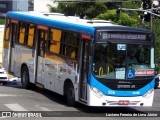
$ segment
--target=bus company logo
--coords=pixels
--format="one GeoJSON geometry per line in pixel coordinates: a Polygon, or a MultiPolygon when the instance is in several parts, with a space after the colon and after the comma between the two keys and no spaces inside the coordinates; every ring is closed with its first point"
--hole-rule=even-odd
{"type": "Polygon", "coordinates": [[[71,74],[72,73],[71,69],[68,69],[68,74],[71,74]]]}
{"type": "Polygon", "coordinates": [[[13,117],[22,117],[20,118],[25,117],[42,117],[42,113],[40,112],[2,112],[2,117],[1,115],[2,118],[13,117]]]}
{"type": "Polygon", "coordinates": [[[49,68],[52,69],[56,69],[55,65],[51,65],[53,64],[49,65],[49,68]]]}
{"type": "Polygon", "coordinates": [[[113,94],[111,95],[115,94],[115,91],[114,90],[110,90],[109,89],[108,94],[113,94]]]}
{"type": "Polygon", "coordinates": [[[12,117],[12,113],[10,112],[2,112],[2,118],[8,117],[12,117]]]}
{"type": "Polygon", "coordinates": [[[67,70],[65,68],[61,67],[60,68],[60,72],[66,72],[67,70]]]}

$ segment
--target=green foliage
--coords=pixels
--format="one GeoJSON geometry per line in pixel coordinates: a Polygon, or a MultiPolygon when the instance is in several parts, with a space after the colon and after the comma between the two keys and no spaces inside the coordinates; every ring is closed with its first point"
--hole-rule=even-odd
{"type": "Polygon", "coordinates": [[[87,8],[85,13],[88,18],[91,19],[102,13],[106,12],[107,8],[103,2],[98,2],[96,3],[93,4],[95,5],[91,5],[87,8]]]}
{"type": "Polygon", "coordinates": [[[114,22],[115,22],[117,17],[116,16],[116,11],[114,10],[109,10],[105,13],[100,14],[94,19],[101,19],[108,20],[114,22]]]}
{"type": "Polygon", "coordinates": [[[123,25],[127,26],[138,27],[138,20],[134,18],[129,16],[129,15],[125,13],[121,13],[119,17],[117,16],[116,15],[116,10],[109,10],[105,13],[103,13],[97,16],[95,19],[101,19],[108,20],[116,24],[123,25]]]}
{"type": "MultiPolygon", "coordinates": [[[[136,9],[141,7],[141,3],[143,2],[139,1],[132,2],[132,0],[128,0],[128,1],[122,3],[122,7],[125,8],[129,8],[136,9]]],[[[135,11],[134,10],[134,12],[135,12],[135,11]]]]}
{"type": "Polygon", "coordinates": [[[104,3],[106,7],[107,5],[107,10],[111,10],[116,9],[117,5],[121,5],[123,3],[121,2],[105,2],[106,3],[104,3]]]}
{"type": "Polygon", "coordinates": [[[58,12],[58,9],[57,8],[52,6],[53,5],[47,4],[47,6],[50,12],[58,12]]]}
{"type": "Polygon", "coordinates": [[[74,8],[75,4],[76,3],[59,3],[58,7],[57,8],[59,12],[64,14],[68,16],[74,15],[73,16],[76,14],[76,9],[74,8]]]}
{"type": "Polygon", "coordinates": [[[5,20],[4,19],[0,19],[0,25],[4,25],[5,24],[5,20]]]}
{"type": "MultiPolygon", "coordinates": [[[[124,2],[122,4],[122,8],[134,9],[138,9],[141,8],[141,1],[138,1],[132,2],[132,0],[128,0],[130,1],[124,2]]],[[[143,12],[132,11],[134,10],[130,10],[126,11],[123,11],[123,12],[128,14],[128,15],[133,17],[137,19],[138,20],[140,20],[140,16],[139,18],[140,13],[141,13],[143,12]]]]}
{"type": "Polygon", "coordinates": [[[126,13],[122,13],[120,16],[118,21],[117,22],[118,24],[127,26],[138,27],[138,23],[137,25],[138,21],[136,18],[131,17],[127,14],[126,13]]]}
{"type": "Polygon", "coordinates": [[[156,61],[158,65],[158,70],[160,73],[160,19],[155,19],[157,20],[153,20],[153,27],[152,27],[155,37],[156,42],[155,40],[156,53],[156,61]]]}
{"type": "Polygon", "coordinates": [[[80,2],[76,3],[59,3],[58,7],[56,8],[58,9],[53,9],[53,11],[51,7],[50,10],[51,12],[55,12],[54,11],[62,13],[68,16],[80,16],[80,18],[88,17],[86,18],[91,19],[95,17],[101,13],[105,12],[107,9],[107,8],[103,2],[93,2],[89,3],[83,2],[80,2]]]}

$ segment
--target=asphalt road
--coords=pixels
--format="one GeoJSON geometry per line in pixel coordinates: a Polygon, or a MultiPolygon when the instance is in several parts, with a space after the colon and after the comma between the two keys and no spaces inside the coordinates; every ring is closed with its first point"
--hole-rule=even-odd
{"type": "MultiPolygon", "coordinates": [[[[35,119],[39,119],[42,115],[45,119],[52,119],[52,117],[59,119],[71,119],[74,117],[75,120],[81,120],[79,119],[90,120],[91,117],[94,120],[104,119],[107,120],[112,119],[110,120],[120,119],[124,119],[124,118],[125,114],[129,113],[131,113],[132,117],[127,117],[131,115],[129,114],[125,118],[126,119],[138,119],[139,117],[133,117],[134,112],[137,116],[142,116],[141,119],[160,119],[157,117],[147,117],[142,115],[145,115],[149,113],[155,113],[152,115],[156,115],[156,111],[160,111],[160,89],[156,89],[155,92],[154,103],[152,107],[106,107],[108,108],[104,107],[103,108],[99,107],[88,107],[81,104],[77,104],[77,106],[73,107],[68,106],[65,101],[63,96],[57,94],[49,91],[37,88],[30,90],[26,90],[21,88],[21,83],[10,82],[6,85],[1,85],[0,88],[0,118],[7,119],[16,119],[14,120],[21,119],[27,119],[26,116],[33,117],[33,116],[37,116],[38,118],[33,118],[35,119]],[[120,114],[117,115],[124,116],[122,117],[115,117],[114,118],[112,113],[122,113],[120,114]],[[106,113],[109,116],[111,113],[112,117],[106,117],[106,113]],[[8,115],[12,115],[12,118],[8,117],[5,117],[8,115]]],[[[115,114],[114,115],[116,116],[117,114],[115,114]]],[[[44,118],[41,118],[43,120],[44,118]]]]}

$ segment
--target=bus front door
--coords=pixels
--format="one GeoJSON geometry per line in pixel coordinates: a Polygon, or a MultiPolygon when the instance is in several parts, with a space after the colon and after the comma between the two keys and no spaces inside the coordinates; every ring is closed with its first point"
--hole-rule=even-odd
{"type": "Polygon", "coordinates": [[[15,61],[15,45],[16,37],[16,33],[18,25],[19,24],[13,23],[11,25],[11,40],[10,45],[11,49],[10,50],[10,54],[9,67],[9,71],[10,73],[14,73],[15,61]]]}
{"type": "Polygon", "coordinates": [[[82,61],[81,66],[81,70],[80,85],[80,100],[84,101],[85,103],[87,100],[87,84],[89,69],[89,44],[90,44],[88,40],[83,40],[81,50],[82,48],[82,52],[81,56],[82,60],[80,61],[82,61]]]}
{"type": "Polygon", "coordinates": [[[39,29],[38,32],[38,46],[37,50],[38,48],[38,52],[37,55],[38,53],[37,64],[37,72],[36,77],[37,75],[36,80],[36,82],[41,85],[43,86],[45,82],[45,72],[44,67],[45,69],[45,65],[44,61],[45,63],[45,57],[44,59],[45,55],[45,52],[46,42],[48,35],[47,31],[45,30],[39,29]]]}

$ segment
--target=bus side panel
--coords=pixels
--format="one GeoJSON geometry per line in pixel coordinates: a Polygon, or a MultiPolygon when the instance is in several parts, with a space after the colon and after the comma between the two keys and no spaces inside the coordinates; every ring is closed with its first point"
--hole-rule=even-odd
{"type": "MultiPolygon", "coordinates": [[[[78,85],[76,86],[77,82],[78,84],[77,77],[77,63],[75,62],[70,61],[72,60],[66,61],[66,60],[59,57],[55,55],[51,55],[47,54],[45,60],[45,88],[55,92],[62,95],[64,94],[63,91],[64,93],[63,89],[65,80],[71,80],[74,86],[75,90],[78,90],[78,85]]],[[[78,95],[78,91],[75,91],[76,99],[77,100],[78,95]]]]}
{"type": "MultiPolygon", "coordinates": [[[[75,92],[75,95],[78,95],[77,93],[79,92],[77,91],[78,89],[76,85],[78,84],[77,77],[77,65],[78,67],[77,63],[71,60],[61,59],[63,58],[58,58],[57,61],[57,78],[55,82],[55,91],[61,94],[65,94],[63,93],[64,83],[66,79],[71,80],[71,81],[73,84],[75,92]]],[[[78,96],[74,96],[76,97],[78,96]]]]}
{"type": "Polygon", "coordinates": [[[20,77],[20,63],[21,65],[20,61],[21,51],[23,50],[20,49],[20,45],[15,44],[15,62],[14,67],[15,67],[14,71],[14,75],[18,77],[20,77]]]}
{"type": "Polygon", "coordinates": [[[45,71],[45,80],[44,87],[49,90],[54,91],[55,91],[55,84],[57,69],[57,62],[53,60],[55,58],[53,57],[52,57],[48,54],[47,54],[44,63],[45,61],[45,69],[44,67],[45,71]]]}
{"type": "Polygon", "coordinates": [[[9,73],[9,55],[10,51],[9,53],[10,45],[10,32],[11,34],[10,30],[11,32],[10,20],[7,20],[6,18],[6,22],[4,30],[3,39],[3,49],[2,53],[3,51],[2,56],[3,66],[9,73]]]}
{"type": "Polygon", "coordinates": [[[34,69],[35,71],[34,66],[34,51],[33,49],[29,49],[29,48],[22,45],[17,44],[16,46],[15,44],[15,68],[16,68],[14,72],[16,76],[20,77],[21,75],[21,70],[22,64],[26,64],[28,68],[29,72],[30,81],[31,83],[35,83],[34,76],[34,69]]]}
{"type": "MultiPolygon", "coordinates": [[[[21,60],[23,50],[24,51],[21,45],[17,44],[15,44],[15,65],[14,65],[16,69],[14,69],[14,72],[15,76],[20,77],[21,77],[21,63],[22,65],[21,60]]],[[[25,54],[25,53],[24,52],[24,54],[25,54]]]]}
{"type": "Polygon", "coordinates": [[[2,57],[3,62],[3,66],[8,72],[9,70],[9,41],[4,41],[3,52],[3,59],[2,57]]]}

